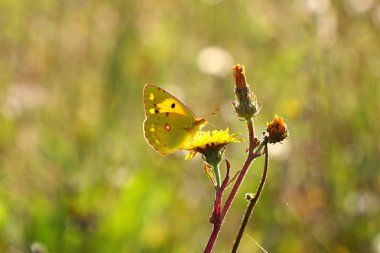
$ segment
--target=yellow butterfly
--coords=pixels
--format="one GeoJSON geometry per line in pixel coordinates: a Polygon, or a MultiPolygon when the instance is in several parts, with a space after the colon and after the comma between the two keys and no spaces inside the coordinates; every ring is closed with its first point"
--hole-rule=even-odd
{"type": "Polygon", "coordinates": [[[180,149],[192,139],[196,133],[200,131],[203,126],[207,124],[207,120],[202,118],[197,118],[191,110],[191,109],[178,99],[163,89],[153,84],[146,84],[144,88],[144,105],[145,109],[144,134],[146,140],[153,149],[161,155],[166,155],[180,149]]]}

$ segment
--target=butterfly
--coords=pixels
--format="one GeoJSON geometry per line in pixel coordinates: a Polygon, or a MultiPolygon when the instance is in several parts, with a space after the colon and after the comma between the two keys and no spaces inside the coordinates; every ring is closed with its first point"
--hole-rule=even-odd
{"type": "Polygon", "coordinates": [[[147,142],[155,151],[161,155],[167,155],[175,151],[184,147],[207,123],[206,119],[196,117],[189,107],[168,92],[154,84],[146,84],[143,91],[145,115],[144,128],[144,135],[147,142]]]}

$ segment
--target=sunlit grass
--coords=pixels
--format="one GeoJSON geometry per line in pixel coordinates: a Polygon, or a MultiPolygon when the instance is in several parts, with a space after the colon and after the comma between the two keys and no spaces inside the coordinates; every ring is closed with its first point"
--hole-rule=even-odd
{"type": "MultiPolygon", "coordinates": [[[[39,243],[49,252],[202,252],[211,228],[207,222],[211,209],[212,190],[199,161],[184,162],[182,153],[163,158],[156,155],[144,141],[142,126],[143,118],[142,87],[148,82],[178,88],[198,115],[205,115],[220,107],[221,113],[207,119],[219,129],[230,127],[231,132],[244,132],[242,124],[228,119],[229,105],[233,99],[233,76],[223,64],[243,63],[252,80],[250,84],[266,109],[257,124],[263,126],[277,113],[285,118],[292,135],[285,155],[276,157],[271,161],[268,182],[247,233],[269,252],[380,252],[374,248],[379,236],[379,164],[380,123],[377,119],[380,106],[380,90],[379,2],[369,0],[364,7],[352,0],[339,3],[327,1],[283,2],[275,1],[255,2],[203,1],[176,4],[168,2],[98,1],[27,1],[1,0],[0,8],[0,252],[27,252],[33,243],[39,243]],[[218,50],[203,57],[210,47],[218,50]],[[205,69],[212,61],[215,68],[205,69]]],[[[244,193],[256,190],[260,165],[259,161],[252,169],[231,210],[214,252],[228,252],[240,221],[241,207],[245,205],[244,193]]],[[[261,252],[254,242],[243,238],[242,248],[254,252],[261,252]]],[[[232,165],[242,163],[243,155],[228,151],[232,165]]],[[[246,143],[234,145],[233,150],[245,150],[246,143]]]]}

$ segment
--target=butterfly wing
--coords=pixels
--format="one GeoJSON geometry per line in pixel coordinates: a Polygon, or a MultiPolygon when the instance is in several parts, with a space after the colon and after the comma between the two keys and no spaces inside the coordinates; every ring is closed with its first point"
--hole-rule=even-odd
{"type": "Polygon", "coordinates": [[[150,116],[145,120],[144,125],[144,136],[147,141],[158,153],[162,155],[166,155],[171,153],[181,148],[184,143],[191,139],[194,133],[190,130],[193,125],[192,121],[187,117],[180,114],[172,113],[158,113],[150,116]]]}
{"type": "Polygon", "coordinates": [[[202,119],[202,120],[197,119],[193,112],[183,103],[175,97],[158,86],[151,84],[146,84],[144,88],[144,100],[146,120],[144,122],[144,135],[147,141],[159,154],[164,155],[171,153],[180,148],[188,141],[192,138],[195,133],[205,124],[206,120],[202,119]]]}
{"type": "Polygon", "coordinates": [[[195,116],[188,106],[187,106],[175,97],[163,89],[153,84],[146,84],[144,88],[144,95],[145,115],[147,118],[154,114],[165,113],[174,113],[182,115],[189,118],[193,123],[195,120],[195,116]]]}

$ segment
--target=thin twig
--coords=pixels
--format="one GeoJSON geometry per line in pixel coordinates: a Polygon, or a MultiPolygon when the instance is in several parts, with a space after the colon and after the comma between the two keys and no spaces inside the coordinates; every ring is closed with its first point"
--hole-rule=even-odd
{"type": "Polygon", "coordinates": [[[242,222],[238,233],[232,249],[231,253],[236,253],[240,243],[243,234],[252,212],[261,194],[266,181],[268,166],[268,154],[267,139],[264,140],[265,144],[264,143],[265,147],[264,151],[265,155],[265,160],[263,172],[259,187],[258,188],[254,197],[250,199],[250,202],[248,207],[247,208],[242,222]]]}

